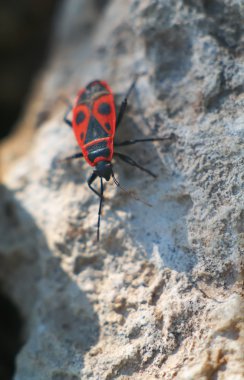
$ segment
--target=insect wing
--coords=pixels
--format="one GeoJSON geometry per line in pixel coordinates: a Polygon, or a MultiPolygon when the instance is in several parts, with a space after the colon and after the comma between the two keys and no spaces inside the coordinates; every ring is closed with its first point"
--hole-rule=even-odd
{"type": "Polygon", "coordinates": [[[73,130],[78,143],[81,148],[84,145],[85,139],[87,132],[91,113],[87,105],[83,104],[76,106],[73,111],[73,130]]]}
{"type": "Polygon", "coordinates": [[[105,138],[113,138],[115,133],[116,117],[114,101],[114,98],[110,89],[106,82],[102,81],[94,81],[89,83],[85,89],[83,89],[78,93],[73,111],[73,128],[77,141],[81,148],[88,143],[105,138]]]}

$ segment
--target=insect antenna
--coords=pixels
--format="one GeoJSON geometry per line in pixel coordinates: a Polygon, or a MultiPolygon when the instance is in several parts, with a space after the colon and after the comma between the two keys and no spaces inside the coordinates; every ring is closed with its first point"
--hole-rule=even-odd
{"type": "Polygon", "coordinates": [[[141,202],[149,207],[151,207],[153,206],[149,203],[140,198],[133,194],[132,193],[132,192],[127,190],[127,189],[122,186],[121,186],[119,182],[114,175],[114,173],[112,170],[112,175],[113,181],[117,187],[118,187],[123,190],[123,191],[129,195],[134,199],[140,202],[141,202]]]}

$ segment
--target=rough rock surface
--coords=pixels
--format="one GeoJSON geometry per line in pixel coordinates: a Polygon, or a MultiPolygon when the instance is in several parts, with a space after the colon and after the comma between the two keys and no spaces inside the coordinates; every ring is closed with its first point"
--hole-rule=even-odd
{"type": "Polygon", "coordinates": [[[58,19],[51,57],[33,102],[38,101],[39,107],[38,129],[28,151],[5,176],[4,198],[11,206],[7,225],[1,225],[0,260],[0,277],[3,288],[19,307],[26,321],[25,344],[18,355],[15,380],[141,379],[218,380],[243,380],[243,314],[241,297],[242,253],[244,246],[243,161],[244,120],[243,115],[243,45],[244,5],[239,0],[176,0],[137,0],[115,1],[75,0],[64,2],[58,19]],[[139,80],[130,101],[130,107],[118,134],[118,138],[176,133],[178,139],[170,144],[150,143],[123,149],[159,175],[155,181],[145,174],[121,164],[114,167],[121,183],[133,189],[154,206],[149,208],[135,201],[108,183],[101,225],[101,242],[96,242],[97,199],[84,182],[92,169],[81,161],[59,165],[58,160],[77,150],[72,132],[62,122],[64,107],[59,98],[64,94],[73,98],[79,87],[96,78],[107,79],[115,93],[118,104],[136,72],[146,72],[139,80]]]}

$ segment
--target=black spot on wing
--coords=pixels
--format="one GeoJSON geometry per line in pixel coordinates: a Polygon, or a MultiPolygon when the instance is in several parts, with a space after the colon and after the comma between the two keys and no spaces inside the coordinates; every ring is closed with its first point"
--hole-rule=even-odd
{"type": "Polygon", "coordinates": [[[106,137],[110,136],[108,134],[102,127],[96,119],[92,116],[90,118],[88,127],[86,135],[85,143],[87,143],[97,139],[106,137]]]}
{"type": "Polygon", "coordinates": [[[109,123],[105,123],[105,127],[109,130],[111,129],[111,125],[109,123]]]}
{"type": "Polygon", "coordinates": [[[109,103],[104,103],[106,102],[102,103],[101,103],[98,108],[98,112],[103,115],[109,115],[111,112],[111,108],[109,103]]]}
{"type": "Polygon", "coordinates": [[[76,124],[78,125],[84,121],[85,120],[85,116],[84,112],[81,111],[80,110],[76,116],[76,124]]]}

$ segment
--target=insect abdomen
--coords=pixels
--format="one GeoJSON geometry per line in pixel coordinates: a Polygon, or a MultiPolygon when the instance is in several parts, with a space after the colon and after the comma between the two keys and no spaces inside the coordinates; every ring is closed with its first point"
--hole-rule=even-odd
{"type": "Polygon", "coordinates": [[[107,146],[109,142],[107,138],[106,140],[97,142],[94,142],[94,144],[88,146],[84,146],[84,149],[85,147],[87,157],[91,164],[95,165],[98,162],[104,160],[109,161],[112,159],[112,155],[113,153],[111,150],[111,146],[107,146]]]}

